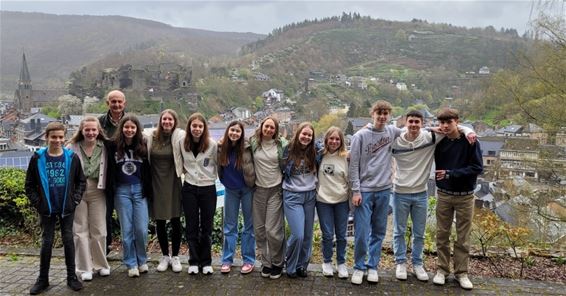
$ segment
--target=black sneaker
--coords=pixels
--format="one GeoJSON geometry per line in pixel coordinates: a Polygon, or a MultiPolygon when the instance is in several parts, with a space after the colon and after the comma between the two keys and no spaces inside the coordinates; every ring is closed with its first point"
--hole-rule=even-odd
{"type": "Polygon", "coordinates": [[[277,279],[281,277],[282,273],[282,267],[279,267],[274,265],[273,267],[272,265],[270,277],[272,279],[277,279]]]}
{"type": "Polygon", "coordinates": [[[292,279],[297,278],[297,273],[291,273],[287,272],[287,277],[292,279]]]}
{"type": "Polygon", "coordinates": [[[38,279],[35,283],[30,290],[30,294],[32,295],[36,295],[41,293],[47,289],[49,285],[48,280],[44,280],[38,279]]]}
{"type": "Polygon", "coordinates": [[[261,276],[265,278],[269,278],[271,274],[272,271],[270,267],[263,266],[261,272],[261,276]]]}
{"type": "Polygon", "coordinates": [[[76,276],[72,276],[67,278],[67,286],[74,291],[78,291],[82,289],[83,287],[82,283],[78,280],[76,276]]]}
{"type": "Polygon", "coordinates": [[[301,277],[306,278],[307,276],[307,270],[303,267],[299,267],[296,272],[299,277],[301,277]]]}

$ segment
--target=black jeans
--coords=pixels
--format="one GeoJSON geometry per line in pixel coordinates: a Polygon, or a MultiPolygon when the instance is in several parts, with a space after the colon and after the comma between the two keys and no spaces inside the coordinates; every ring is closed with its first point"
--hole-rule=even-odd
{"type": "Polygon", "coordinates": [[[201,187],[192,185],[185,182],[182,189],[182,202],[186,223],[186,238],[188,242],[189,250],[189,265],[196,265],[202,267],[211,265],[212,261],[211,255],[212,239],[212,230],[217,198],[215,185],[201,187]]]}
{"type": "Polygon", "coordinates": [[[41,216],[41,226],[43,231],[42,236],[42,242],[40,254],[40,269],[39,280],[49,280],[50,259],[51,261],[55,229],[56,221],[59,220],[61,230],[61,234],[64,247],[65,262],[67,270],[67,277],[75,277],[75,253],[72,228],[73,230],[74,211],[72,214],[62,217],[61,215],[41,216]]]}
{"type": "MultiPolygon", "coordinates": [[[[172,230],[171,234],[172,238],[172,256],[178,256],[181,242],[181,223],[179,217],[175,217],[170,219],[172,230]]],[[[166,220],[156,220],[156,230],[159,243],[162,253],[165,256],[169,255],[169,251],[167,229],[166,220]]]]}

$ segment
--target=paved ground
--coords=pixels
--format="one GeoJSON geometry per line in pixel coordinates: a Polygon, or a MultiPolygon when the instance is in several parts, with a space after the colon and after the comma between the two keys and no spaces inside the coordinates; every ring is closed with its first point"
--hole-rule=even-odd
{"type": "MultiPolygon", "coordinates": [[[[371,294],[404,295],[475,295],[479,294],[502,295],[566,295],[566,284],[538,281],[489,278],[472,278],[476,288],[472,291],[465,291],[459,288],[452,278],[449,278],[446,285],[442,287],[433,285],[431,281],[424,283],[418,281],[413,277],[404,282],[397,281],[393,275],[393,271],[380,271],[380,283],[371,285],[366,282],[359,286],[352,285],[349,281],[336,278],[326,278],[321,275],[319,265],[310,265],[308,278],[290,279],[285,276],[277,280],[263,279],[257,270],[247,275],[240,275],[238,266],[228,275],[220,275],[218,264],[213,275],[201,275],[191,276],[186,273],[186,258],[182,257],[184,269],[182,273],[174,273],[170,271],[159,273],[155,270],[156,262],[151,262],[149,273],[137,278],[128,278],[125,266],[118,260],[120,254],[113,254],[111,263],[112,273],[109,277],[95,277],[91,282],[87,282],[81,292],[74,292],[66,287],[64,260],[61,256],[61,250],[55,250],[50,273],[50,289],[44,295],[213,295],[367,295],[371,294]]],[[[37,250],[12,249],[0,247],[0,295],[27,295],[38,274],[39,259],[37,250]]],[[[155,253],[154,258],[159,258],[155,253]]]]}

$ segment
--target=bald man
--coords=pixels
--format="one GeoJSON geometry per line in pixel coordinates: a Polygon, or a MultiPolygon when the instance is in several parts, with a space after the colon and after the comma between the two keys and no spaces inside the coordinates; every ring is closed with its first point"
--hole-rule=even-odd
{"type": "MultiPolygon", "coordinates": [[[[125,112],[126,100],[124,93],[118,90],[112,90],[107,94],[106,103],[108,107],[107,113],[99,117],[98,119],[107,137],[112,138],[116,130],[119,123],[125,112]]],[[[106,218],[107,240],[107,254],[110,252],[112,243],[112,230],[113,220],[112,216],[114,209],[114,195],[112,191],[107,188],[106,193],[106,201],[107,209],[106,218]]]]}

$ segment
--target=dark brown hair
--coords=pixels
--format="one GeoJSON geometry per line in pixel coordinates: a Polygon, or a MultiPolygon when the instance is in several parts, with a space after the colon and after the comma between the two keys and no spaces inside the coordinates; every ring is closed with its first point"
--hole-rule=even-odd
{"type": "Polygon", "coordinates": [[[459,119],[459,115],[457,110],[455,109],[448,108],[444,108],[440,110],[437,115],[437,119],[440,121],[448,121],[453,119],[457,120],[459,119]]]}
{"type": "Polygon", "coordinates": [[[186,134],[184,142],[184,147],[185,151],[190,152],[194,149],[196,149],[197,153],[205,152],[209,146],[209,136],[208,125],[206,120],[202,114],[197,112],[192,114],[188,119],[187,125],[185,131],[186,129],[186,134]],[[191,147],[193,142],[193,136],[190,129],[192,121],[197,120],[202,121],[204,126],[203,131],[198,143],[198,147],[191,147]]]}
{"type": "Polygon", "coordinates": [[[166,109],[161,112],[159,119],[157,128],[155,131],[155,135],[159,142],[161,139],[162,134],[164,133],[162,125],[162,119],[165,114],[169,114],[173,117],[174,121],[173,127],[172,130],[173,131],[177,128],[178,122],[178,116],[176,112],[174,110],[170,109],[166,109]]]}
{"type": "Polygon", "coordinates": [[[56,131],[61,130],[65,132],[66,130],[66,128],[64,124],[60,122],[56,121],[55,121],[47,124],[45,131],[45,138],[46,140],[49,136],[49,133],[53,131],[56,131]]]}
{"type": "Polygon", "coordinates": [[[301,164],[301,160],[304,160],[304,164],[310,171],[315,171],[316,167],[315,163],[316,161],[316,151],[314,143],[315,141],[315,134],[313,126],[310,122],[302,122],[298,127],[289,145],[289,156],[287,161],[293,161],[295,167],[297,167],[301,164]],[[302,130],[306,128],[312,129],[312,138],[310,143],[303,149],[301,142],[300,144],[299,139],[302,130]]]}
{"type": "Polygon", "coordinates": [[[123,130],[125,123],[129,121],[135,124],[137,128],[133,139],[131,145],[133,147],[133,151],[134,157],[145,158],[147,157],[147,149],[145,140],[142,134],[143,128],[140,123],[139,119],[133,114],[125,114],[121,120],[117,129],[114,136],[113,140],[116,145],[117,158],[123,158],[125,153],[126,146],[127,146],[124,135],[123,130]]]}
{"type": "Polygon", "coordinates": [[[238,121],[232,121],[227,127],[224,134],[221,145],[221,153],[218,155],[219,163],[221,166],[225,167],[229,165],[229,158],[230,152],[235,151],[236,155],[236,161],[235,165],[236,169],[241,170],[243,160],[244,144],[245,140],[244,127],[242,123],[238,121]],[[228,134],[230,128],[237,125],[242,131],[241,136],[234,145],[232,145],[232,141],[229,139],[228,134]]]}

